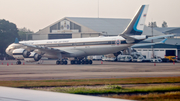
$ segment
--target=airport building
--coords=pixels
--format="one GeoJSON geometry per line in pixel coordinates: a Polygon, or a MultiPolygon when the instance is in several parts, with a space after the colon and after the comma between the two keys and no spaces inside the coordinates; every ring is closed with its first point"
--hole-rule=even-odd
{"type": "MultiPolygon", "coordinates": [[[[169,38],[171,39],[166,39],[168,40],[164,43],[166,44],[157,44],[153,46],[153,48],[150,46],[135,47],[134,49],[138,52],[142,53],[141,54],[146,56],[146,58],[152,58],[153,54],[158,57],[164,58],[164,56],[176,56],[177,59],[180,60],[180,39],[178,38],[169,38]]],[[[155,42],[159,42],[163,39],[155,39],[157,40],[152,40],[155,42]]]]}
{"type": "MultiPolygon", "coordinates": [[[[57,39],[74,38],[80,38],[89,37],[108,36],[116,36],[123,32],[129,23],[130,21],[130,19],[125,19],[107,18],[90,18],[72,17],[65,17],[54,23],[40,30],[34,34],[32,36],[33,40],[53,39],[57,39]]],[[[152,35],[151,32],[151,28],[145,26],[143,34],[150,36],[152,35]]],[[[155,30],[154,31],[155,35],[162,35],[164,34],[155,30]]]]}
{"type": "MultiPolygon", "coordinates": [[[[73,17],[65,17],[48,26],[40,30],[34,34],[32,36],[33,40],[55,39],[77,38],[91,37],[106,36],[116,36],[123,32],[129,23],[131,19],[127,19],[109,18],[93,18],[73,17]]],[[[136,47],[135,50],[142,53],[144,56],[145,54],[147,58],[151,58],[152,57],[152,53],[156,56],[162,57],[162,59],[165,55],[169,55],[178,56],[176,57],[180,59],[180,29],[179,27],[163,28],[155,27],[157,28],[153,28],[153,36],[163,35],[168,34],[175,34],[176,36],[176,38],[172,38],[167,40],[165,44],[163,44],[155,45],[153,49],[152,50],[151,46],[143,47],[136,47]]],[[[145,26],[144,28],[143,35],[152,36],[152,28],[145,26]]],[[[162,39],[158,40],[154,40],[154,42],[160,42],[162,39]]]]}
{"type": "MultiPolygon", "coordinates": [[[[154,30],[158,31],[164,34],[173,34],[176,36],[173,38],[166,39],[168,40],[164,43],[166,44],[157,44],[152,47],[150,46],[145,46],[133,48],[138,52],[140,52],[143,56],[144,54],[147,58],[151,58],[154,56],[152,55],[163,58],[166,56],[176,56],[177,59],[180,60],[180,27],[167,27],[163,28],[158,27],[154,28],[154,30]]],[[[153,40],[153,42],[159,42],[163,39],[155,39],[157,40],[153,40]]]]}

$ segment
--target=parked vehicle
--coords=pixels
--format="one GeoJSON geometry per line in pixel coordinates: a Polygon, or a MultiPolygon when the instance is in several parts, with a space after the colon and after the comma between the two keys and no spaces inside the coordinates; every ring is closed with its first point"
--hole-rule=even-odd
{"type": "Polygon", "coordinates": [[[167,59],[171,62],[176,62],[177,60],[175,56],[165,56],[165,59],[167,59]]]}
{"type": "Polygon", "coordinates": [[[150,62],[150,59],[146,59],[146,56],[145,56],[138,52],[132,52],[131,55],[133,59],[131,60],[134,62],[150,62]]]}
{"type": "Polygon", "coordinates": [[[151,59],[151,62],[162,62],[162,59],[159,57],[155,57],[151,59]]]}
{"type": "Polygon", "coordinates": [[[102,60],[102,55],[94,55],[96,56],[92,56],[93,60],[102,60]]]}
{"type": "Polygon", "coordinates": [[[169,59],[165,58],[162,58],[162,62],[169,62],[169,59]]]}
{"type": "Polygon", "coordinates": [[[117,59],[114,57],[110,58],[106,57],[102,57],[102,61],[115,61],[117,59]]]}
{"type": "Polygon", "coordinates": [[[133,59],[131,55],[120,55],[117,57],[117,61],[126,62],[131,62],[132,60],[133,59]]]}

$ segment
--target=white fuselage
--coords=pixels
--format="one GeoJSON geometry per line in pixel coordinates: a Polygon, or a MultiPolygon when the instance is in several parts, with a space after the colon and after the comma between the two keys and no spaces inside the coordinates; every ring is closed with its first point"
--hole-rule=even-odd
{"type": "Polygon", "coordinates": [[[126,40],[120,36],[116,36],[114,37],[102,37],[88,38],[84,38],[66,39],[49,40],[27,41],[21,41],[20,43],[30,44],[35,45],[49,47],[70,53],[71,53],[68,57],[77,57],[82,56],[97,55],[101,55],[113,53],[120,51],[127,48],[128,47],[132,45],[133,44],[128,44],[124,41],[126,40]]]}
{"type": "MultiPolygon", "coordinates": [[[[21,41],[18,43],[33,45],[45,47],[48,47],[56,49],[69,53],[71,54],[62,54],[63,57],[77,57],[93,55],[102,55],[106,54],[115,53],[122,50],[126,49],[127,48],[134,44],[127,44],[125,39],[124,38],[120,36],[109,37],[105,37],[101,36],[103,37],[84,38],[66,39],[47,40],[25,41],[21,41]]],[[[53,58],[58,58],[58,55],[56,54],[50,54],[46,53],[42,56],[44,57],[53,58]]],[[[11,47],[11,46],[12,45],[8,46],[11,47]]]]}

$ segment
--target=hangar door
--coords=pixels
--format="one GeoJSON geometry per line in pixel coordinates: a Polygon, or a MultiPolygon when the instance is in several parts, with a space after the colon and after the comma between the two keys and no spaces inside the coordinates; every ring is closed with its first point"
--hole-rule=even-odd
{"type": "Polygon", "coordinates": [[[72,34],[48,34],[48,39],[63,39],[72,38],[72,34]]]}
{"type": "Polygon", "coordinates": [[[166,50],[166,54],[164,55],[169,56],[176,56],[176,50],[166,50]]]}

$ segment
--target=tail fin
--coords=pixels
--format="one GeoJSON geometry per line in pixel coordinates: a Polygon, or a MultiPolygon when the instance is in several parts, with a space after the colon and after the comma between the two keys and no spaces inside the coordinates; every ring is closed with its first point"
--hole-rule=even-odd
{"type": "Polygon", "coordinates": [[[14,43],[19,43],[19,42],[18,38],[16,38],[14,43]]]}
{"type": "Polygon", "coordinates": [[[141,35],[143,31],[144,27],[144,25],[148,9],[149,5],[142,5],[139,10],[129,24],[125,30],[122,34],[127,35],[141,35]]]}

